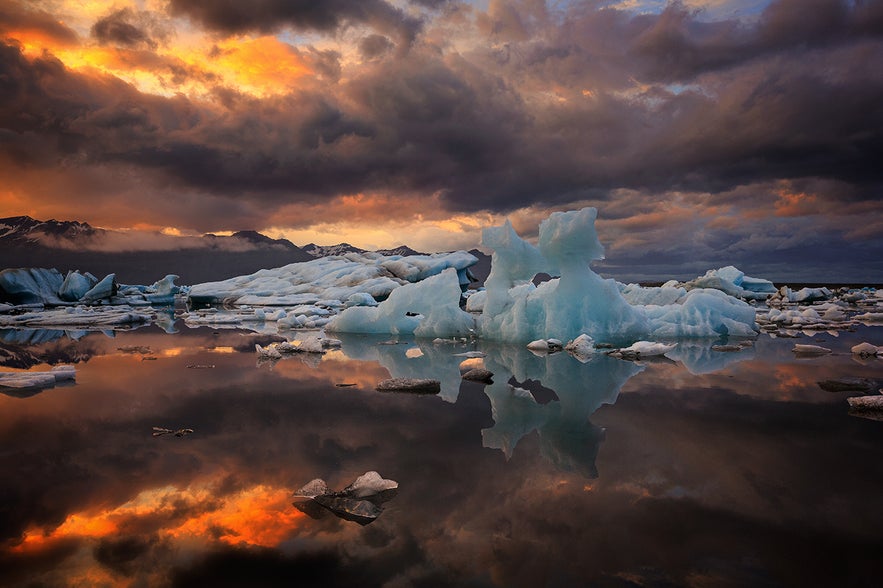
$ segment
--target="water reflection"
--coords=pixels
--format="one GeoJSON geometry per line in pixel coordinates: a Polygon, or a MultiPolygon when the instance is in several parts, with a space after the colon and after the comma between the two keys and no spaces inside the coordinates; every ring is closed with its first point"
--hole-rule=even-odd
{"type": "MultiPolygon", "coordinates": [[[[477,585],[688,584],[866,584],[876,569],[883,512],[876,498],[883,480],[883,430],[878,422],[848,417],[843,396],[820,390],[816,381],[841,376],[883,377],[883,361],[856,363],[848,353],[801,361],[789,351],[793,342],[760,337],[752,350],[713,353],[709,343],[683,344],[664,362],[629,363],[599,354],[582,363],[564,353],[539,356],[519,347],[481,343],[435,344],[429,341],[344,337],[342,350],[314,357],[308,365],[295,358],[259,365],[253,345],[271,342],[270,336],[226,330],[181,328],[175,335],[150,327],[107,334],[3,333],[4,349],[31,368],[74,362],[78,370],[76,386],[50,389],[29,398],[0,397],[0,467],[11,474],[0,480],[0,585],[277,585],[286,581],[330,585],[477,585]],[[315,520],[291,504],[293,491],[317,476],[340,488],[370,469],[400,482],[400,491],[378,520],[365,528],[332,515],[315,520]],[[373,385],[388,377],[436,378],[443,383],[440,397],[379,394],[373,385]],[[496,374],[492,385],[460,381],[466,351],[482,351],[481,364],[496,374]],[[193,434],[151,436],[156,426],[193,434]],[[202,371],[186,368],[196,364],[216,366],[202,371]]],[[[839,350],[877,336],[870,330],[826,341],[839,350]]]]}

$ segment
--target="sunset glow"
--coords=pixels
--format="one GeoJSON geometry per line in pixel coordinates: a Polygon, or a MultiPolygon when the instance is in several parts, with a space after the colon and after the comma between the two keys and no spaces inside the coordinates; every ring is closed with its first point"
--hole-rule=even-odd
{"type": "Polygon", "coordinates": [[[41,550],[67,539],[100,539],[124,534],[131,529],[151,529],[161,537],[179,541],[218,541],[232,545],[242,544],[269,547],[274,547],[295,533],[304,514],[291,506],[291,490],[258,485],[228,496],[216,498],[212,486],[180,489],[173,487],[165,487],[143,490],[130,502],[104,510],[70,514],[59,527],[28,530],[20,543],[12,549],[17,552],[32,552],[41,550]],[[175,513],[185,507],[194,514],[182,518],[175,513]]]}
{"type": "Polygon", "coordinates": [[[175,248],[141,232],[184,237],[252,230],[299,245],[347,243],[369,249],[403,245],[427,252],[478,246],[482,228],[510,217],[530,240],[549,211],[597,206],[601,241],[612,245],[604,269],[615,274],[639,274],[653,265],[660,275],[734,263],[753,274],[771,277],[838,271],[835,258],[851,265],[850,273],[881,280],[880,256],[866,253],[883,251],[878,148],[883,130],[873,115],[883,93],[880,62],[881,33],[876,4],[826,0],[812,18],[797,0],[634,0],[596,3],[506,2],[345,2],[316,5],[259,2],[255,6],[185,0],[123,0],[113,3],[73,0],[13,0],[0,13],[3,77],[16,83],[0,102],[0,171],[8,183],[0,193],[0,215],[83,221],[93,226],[121,229],[105,246],[128,251],[175,248]],[[811,268],[800,252],[817,245],[832,253],[811,268]]]}

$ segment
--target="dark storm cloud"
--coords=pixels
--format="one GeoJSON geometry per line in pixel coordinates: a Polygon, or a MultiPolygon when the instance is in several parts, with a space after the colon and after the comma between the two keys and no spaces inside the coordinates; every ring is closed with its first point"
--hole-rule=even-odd
{"type": "Polygon", "coordinates": [[[371,59],[382,55],[394,47],[393,43],[385,36],[376,34],[372,34],[362,39],[359,45],[362,56],[366,59],[371,59]]]}
{"type": "Polygon", "coordinates": [[[153,49],[157,48],[157,42],[152,36],[163,38],[169,34],[161,28],[151,14],[146,12],[136,12],[128,8],[124,8],[113,12],[101,18],[94,23],[91,29],[91,35],[101,43],[134,48],[146,46],[153,49]]]}
{"type": "MultiPolygon", "coordinates": [[[[340,52],[304,47],[292,48],[311,73],[286,93],[257,98],[195,67],[148,50],[159,37],[139,13],[115,11],[96,23],[92,34],[117,46],[120,58],[166,76],[170,84],[201,79],[217,100],[212,108],[183,96],[163,97],[144,94],[117,79],[68,70],[50,55],[27,59],[14,43],[1,47],[0,162],[6,169],[64,169],[66,173],[90,173],[90,183],[70,182],[71,193],[84,193],[121,168],[127,177],[158,189],[157,217],[179,214],[194,229],[215,230],[232,214],[268,226],[275,212],[291,202],[316,203],[344,194],[379,193],[402,197],[436,195],[448,210],[510,212],[526,206],[564,206],[578,202],[614,208],[624,189],[637,194],[628,208],[610,215],[629,216],[642,199],[656,201],[679,192],[709,195],[706,204],[731,206],[733,215],[772,206],[779,182],[822,188],[810,195],[835,204],[869,203],[869,215],[883,188],[883,110],[883,2],[813,1],[811,9],[793,0],[775,1],[753,21],[707,21],[675,2],[659,14],[638,14],[580,4],[554,16],[534,2],[494,3],[471,24],[455,9],[424,12],[423,36],[413,37],[417,25],[387,3],[200,3],[177,0],[170,8],[220,32],[269,31],[285,27],[330,32],[355,22],[372,28],[355,48],[366,62],[354,67],[340,52]],[[405,29],[413,40],[407,53],[391,51],[405,29]],[[470,40],[445,40],[453,29],[466,26],[470,40]],[[207,193],[212,205],[197,204],[207,193]]],[[[850,239],[849,228],[830,211],[798,226],[804,234],[835,232],[832,245],[850,239]]],[[[749,244],[749,234],[732,242],[749,244]]]]}
{"type": "Polygon", "coordinates": [[[241,33],[253,31],[274,32],[287,25],[297,29],[333,32],[348,24],[364,24],[385,32],[393,32],[406,44],[413,42],[421,27],[421,23],[405,14],[402,10],[383,0],[336,0],[317,2],[310,0],[258,0],[246,3],[217,0],[170,0],[169,9],[174,14],[187,16],[211,29],[226,33],[241,33]]]}
{"type": "MultiPolygon", "coordinates": [[[[108,80],[97,81],[69,72],[49,59],[27,61],[7,46],[3,65],[16,89],[3,112],[20,128],[25,125],[57,140],[58,150],[71,151],[88,136],[87,158],[93,161],[124,161],[161,171],[194,187],[218,191],[262,191],[290,190],[303,195],[379,190],[441,191],[453,207],[509,209],[536,202],[554,203],[601,196],[613,188],[723,190],[748,182],[782,178],[822,177],[852,183],[862,195],[873,192],[883,180],[878,162],[883,151],[883,115],[876,106],[883,95],[883,78],[878,70],[882,41],[874,34],[852,35],[863,13],[838,5],[844,17],[825,19],[827,45],[807,48],[803,37],[793,39],[784,32],[800,29],[788,2],[773,4],[755,27],[732,23],[701,23],[677,5],[660,14],[631,17],[615,11],[590,11],[559,27],[553,24],[522,47],[444,56],[429,47],[363,67],[342,86],[315,86],[281,98],[240,100],[221,118],[181,99],[148,97],[126,87],[119,93],[108,80]],[[602,27],[620,40],[619,54],[605,61],[596,43],[602,27]],[[668,83],[634,87],[634,75],[667,71],[668,83]]],[[[340,68],[336,55],[315,54],[313,60],[334,85],[340,68]]],[[[377,58],[387,45],[381,36],[366,37],[361,51],[377,58]]],[[[260,5],[252,18],[269,23],[277,4],[260,5]]],[[[117,32],[117,42],[140,42],[142,34],[124,27],[117,32]]],[[[319,23],[323,8],[307,20],[319,23]]],[[[221,10],[221,4],[209,4],[205,10],[221,10]]]]}

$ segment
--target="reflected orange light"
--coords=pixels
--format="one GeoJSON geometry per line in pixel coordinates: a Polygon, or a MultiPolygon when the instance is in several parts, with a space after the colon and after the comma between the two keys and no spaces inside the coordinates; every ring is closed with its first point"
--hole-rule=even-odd
{"type": "Polygon", "coordinates": [[[233,347],[227,346],[219,346],[210,348],[208,350],[214,353],[225,354],[232,354],[237,352],[233,347]]]}
{"type": "Polygon", "coordinates": [[[162,350],[159,354],[164,357],[176,357],[182,355],[188,349],[181,347],[175,347],[173,348],[166,348],[162,350]]]}
{"type": "Polygon", "coordinates": [[[244,544],[267,547],[276,546],[294,533],[300,520],[307,515],[291,507],[291,491],[286,488],[258,485],[225,497],[215,497],[209,485],[203,487],[180,489],[170,486],[142,491],[136,498],[122,505],[98,512],[82,512],[69,515],[61,525],[55,528],[32,528],[26,532],[22,542],[12,549],[17,552],[39,551],[64,539],[99,539],[125,532],[126,527],[144,529],[152,524],[163,526],[155,530],[160,537],[183,540],[219,541],[233,545],[244,544]],[[182,520],[174,518],[175,509],[182,503],[192,506],[193,515],[182,520]]]}

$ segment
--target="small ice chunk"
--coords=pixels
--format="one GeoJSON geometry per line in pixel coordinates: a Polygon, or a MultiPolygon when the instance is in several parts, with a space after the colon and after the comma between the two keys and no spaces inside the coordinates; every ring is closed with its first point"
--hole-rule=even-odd
{"type": "Polygon", "coordinates": [[[630,346],[618,350],[625,355],[634,354],[640,357],[646,357],[663,355],[675,348],[678,344],[666,344],[657,342],[645,341],[637,341],[630,346]]]}
{"type": "Polygon", "coordinates": [[[570,341],[563,348],[578,358],[585,358],[594,354],[594,341],[588,334],[582,334],[570,341]]]}
{"type": "Polygon", "coordinates": [[[359,477],[348,486],[341,491],[341,494],[355,498],[365,498],[380,494],[398,488],[398,482],[388,479],[383,479],[377,471],[369,471],[359,477]]]}
{"type": "Polygon", "coordinates": [[[859,344],[852,347],[851,350],[852,354],[863,356],[875,356],[881,353],[881,348],[878,347],[867,342],[864,342],[859,344]]]}
{"type": "Polygon", "coordinates": [[[827,348],[816,345],[802,344],[795,344],[792,352],[799,355],[818,356],[832,353],[832,350],[827,348]]]}
{"type": "Polygon", "coordinates": [[[0,387],[23,389],[40,388],[46,388],[53,387],[56,382],[56,378],[52,373],[42,372],[15,372],[13,373],[0,373],[0,387]]]}
{"type": "Polygon", "coordinates": [[[99,300],[112,297],[117,291],[118,287],[115,274],[111,273],[96,284],[81,297],[79,301],[86,303],[93,303],[99,300]]]}
{"type": "Polygon", "coordinates": [[[854,319],[861,322],[872,323],[883,323],[883,312],[869,312],[861,314],[855,316],[854,319]]]}
{"type": "Polygon", "coordinates": [[[296,351],[301,352],[322,354],[326,352],[323,346],[322,338],[318,336],[310,336],[301,341],[300,345],[295,348],[296,351]]]}
{"type": "Polygon", "coordinates": [[[259,344],[255,344],[255,349],[259,356],[266,358],[273,359],[279,359],[282,357],[282,353],[278,350],[276,345],[271,344],[266,347],[264,347],[259,344]]]}
{"type": "Polygon", "coordinates": [[[318,496],[333,494],[324,480],[316,478],[311,481],[296,491],[294,496],[308,498],[314,498],[318,496]]]}
{"type": "Polygon", "coordinates": [[[534,351],[549,351],[550,347],[546,339],[542,339],[532,341],[527,344],[527,348],[534,351]]]}
{"type": "Polygon", "coordinates": [[[74,380],[76,375],[76,368],[71,365],[58,365],[51,368],[50,372],[54,377],[56,382],[67,380],[74,380]]]}

